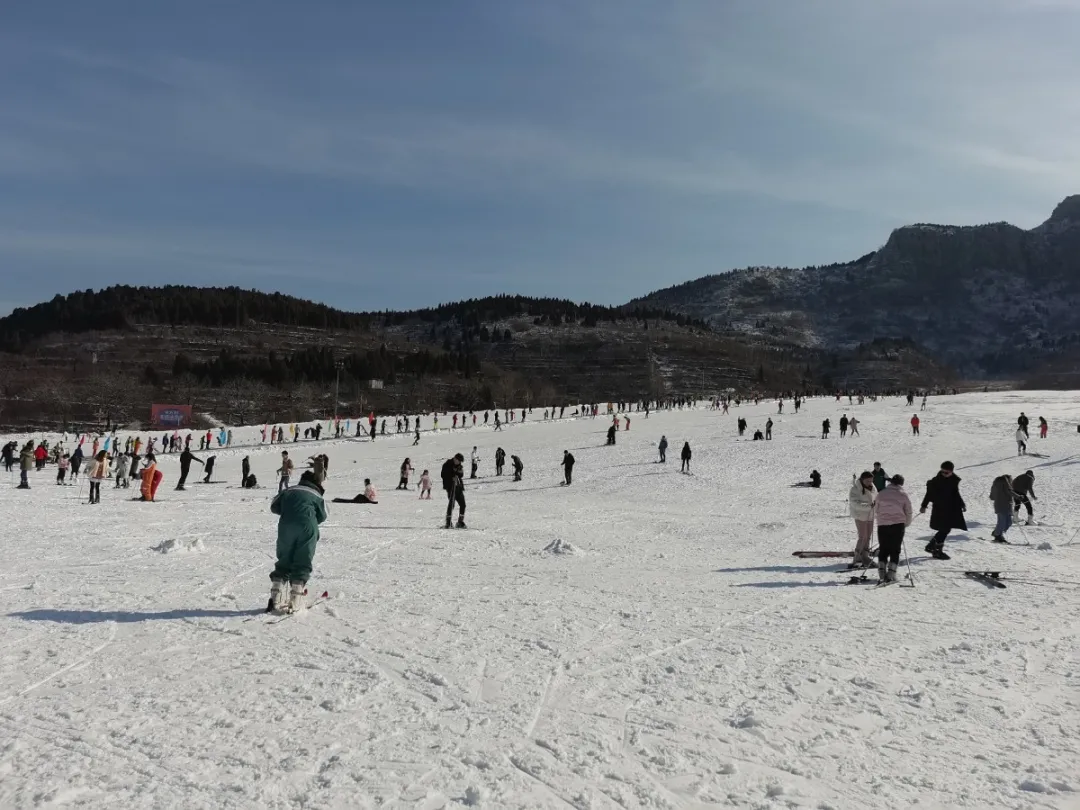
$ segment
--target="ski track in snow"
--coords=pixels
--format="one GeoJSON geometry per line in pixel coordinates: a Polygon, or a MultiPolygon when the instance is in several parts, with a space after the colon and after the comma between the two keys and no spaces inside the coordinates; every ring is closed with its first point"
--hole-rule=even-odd
{"type": "MultiPolygon", "coordinates": [[[[85,506],[83,487],[56,488],[52,468],[0,501],[11,583],[0,587],[0,807],[130,807],[591,808],[1080,808],[1080,544],[1073,544],[1080,473],[1073,393],[1005,392],[931,398],[918,439],[907,428],[912,409],[896,398],[862,406],[811,399],[802,413],[777,415],[774,402],[732,408],[728,416],[702,409],[636,415],[613,449],[602,445],[609,419],[528,420],[495,432],[479,429],[364,441],[332,440],[285,445],[300,460],[321,449],[331,455],[327,497],[353,496],[370,476],[383,494],[377,506],[330,504],[309,590],[332,597],[311,611],[275,625],[259,614],[267,599],[277,523],[267,507],[276,490],[194,485],[175,493],[176,457],[159,456],[165,477],[157,504],[132,502],[133,491],[103,487],[101,506],[85,506]],[[948,541],[952,562],[933,561],[922,551],[931,530],[920,516],[906,534],[916,588],[848,586],[842,560],[793,558],[795,549],[851,549],[855,531],[846,515],[851,476],[880,460],[890,473],[903,472],[916,509],[926,481],[946,457],[956,462],[972,528],[948,541]],[[403,457],[436,476],[444,458],[476,445],[481,453],[481,478],[466,481],[468,531],[439,529],[446,504],[393,489],[403,457]],[[1039,513],[1054,524],[1009,533],[1022,547],[983,542],[994,520],[987,495],[993,476],[1035,469],[1039,513]],[[1016,459],[1012,435],[1019,410],[1050,419],[1051,437],[1031,443],[1045,458],[1016,459]],[[820,421],[847,413],[860,417],[861,438],[818,440],[820,421]],[[694,449],[692,477],[654,461],[661,432],[675,457],[687,438],[694,449]],[[492,475],[498,445],[526,461],[524,481],[492,475]],[[755,428],[774,418],[774,442],[737,441],[734,421],[741,415],[755,428]],[[1001,570],[1005,591],[963,577],[963,570],[1001,570]],[[562,450],[577,455],[573,486],[560,487],[562,450]],[[822,490],[789,488],[815,467],[825,476],[822,490]],[[543,552],[557,538],[574,553],[543,552]]],[[[260,481],[273,482],[280,447],[216,449],[219,476],[239,477],[239,459],[248,453],[260,481]]],[[[239,428],[237,441],[255,443],[259,428],[239,428]]]]}

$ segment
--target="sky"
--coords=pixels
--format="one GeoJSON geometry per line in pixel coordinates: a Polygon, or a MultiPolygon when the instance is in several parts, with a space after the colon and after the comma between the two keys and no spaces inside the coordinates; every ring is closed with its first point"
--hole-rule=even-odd
{"type": "Polygon", "coordinates": [[[150,3],[57,0],[6,4],[0,19],[0,313],[76,290],[118,284],[229,285],[286,292],[353,310],[407,309],[502,292],[614,304],[696,277],[754,265],[800,266],[850,260],[882,245],[893,228],[916,222],[971,224],[1004,220],[1029,228],[1046,219],[1058,201],[1080,189],[1080,0],[339,0],[150,3]]]}

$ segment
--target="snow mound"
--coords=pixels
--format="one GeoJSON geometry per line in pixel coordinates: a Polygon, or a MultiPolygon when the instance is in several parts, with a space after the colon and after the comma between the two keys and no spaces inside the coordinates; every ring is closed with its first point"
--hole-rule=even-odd
{"type": "Polygon", "coordinates": [[[1037,546],[1037,550],[1049,551],[1054,549],[1053,548],[1052,544],[1048,542],[1042,542],[1037,546]]]}
{"type": "Polygon", "coordinates": [[[543,552],[550,554],[567,555],[582,555],[582,551],[570,543],[560,539],[556,539],[543,548],[543,552]]]}
{"type": "Polygon", "coordinates": [[[151,549],[164,554],[177,552],[182,553],[202,552],[207,549],[200,538],[171,538],[164,541],[157,546],[151,549]]]}

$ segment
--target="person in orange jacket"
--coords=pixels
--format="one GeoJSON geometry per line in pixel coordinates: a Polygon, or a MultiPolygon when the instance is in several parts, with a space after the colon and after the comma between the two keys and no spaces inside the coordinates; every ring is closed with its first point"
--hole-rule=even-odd
{"type": "Polygon", "coordinates": [[[146,501],[154,501],[158,487],[164,475],[156,468],[156,457],[152,454],[148,454],[145,459],[143,468],[141,472],[141,500],[146,501]]]}
{"type": "Polygon", "coordinates": [[[919,432],[920,426],[920,420],[917,414],[914,414],[910,421],[912,427],[913,435],[917,436],[921,434],[919,432]]]}

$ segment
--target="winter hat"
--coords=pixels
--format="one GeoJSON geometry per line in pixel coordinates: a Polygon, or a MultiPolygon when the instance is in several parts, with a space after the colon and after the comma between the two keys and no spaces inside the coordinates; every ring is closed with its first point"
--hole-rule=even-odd
{"type": "Polygon", "coordinates": [[[954,464],[950,461],[945,461],[940,465],[940,469],[944,470],[953,471],[954,469],[954,464]]]}
{"type": "Polygon", "coordinates": [[[894,486],[903,486],[905,478],[901,475],[897,474],[888,479],[889,483],[894,486]]]}
{"type": "Polygon", "coordinates": [[[455,454],[454,458],[459,461],[464,461],[464,456],[460,453],[456,453],[458,454],[455,454]]]}
{"type": "Polygon", "coordinates": [[[1033,479],[1034,479],[1034,475],[1033,471],[1027,469],[1026,474],[1027,475],[1033,479]]]}

